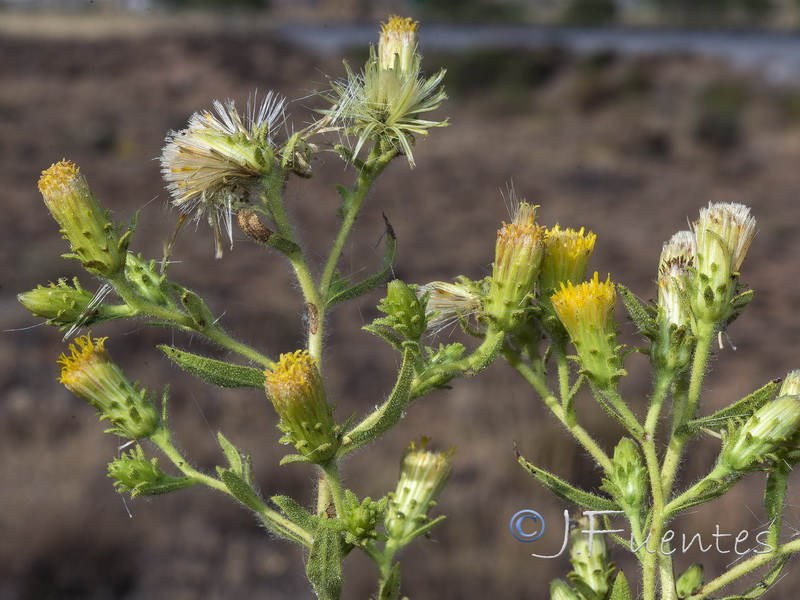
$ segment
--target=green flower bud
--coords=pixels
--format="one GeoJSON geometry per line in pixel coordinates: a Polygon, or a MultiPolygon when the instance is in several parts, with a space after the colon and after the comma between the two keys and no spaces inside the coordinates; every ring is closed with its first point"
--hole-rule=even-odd
{"type": "Polygon", "coordinates": [[[600,282],[596,272],[592,280],[576,285],[569,282],[551,297],[553,308],[567,331],[576,349],[582,367],[601,387],[618,378],[624,373],[618,351],[616,325],[614,318],[616,299],[616,288],[609,278],[604,282],[600,282]]]}
{"type": "Polygon", "coordinates": [[[692,285],[691,304],[695,319],[716,324],[726,320],[733,310],[732,301],[736,293],[739,270],[755,233],[755,219],[750,216],[750,210],[746,205],[731,203],[714,203],[701,210],[699,219],[694,225],[696,240],[696,254],[695,275],[692,285]]]}
{"type": "Polygon", "coordinates": [[[406,543],[426,530],[422,529],[430,522],[428,514],[445,485],[451,473],[451,458],[454,451],[442,452],[434,452],[425,450],[427,439],[423,438],[418,449],[413,442],[402,458],[400,476],[396,490],[391,496],[385,526],[389,537],[402,543],[406,543]]]}
{"type": "Polygon", "coordinates": [[[535,206],[522,202],[518,206],[511,224],[505,224],[498,232],[495,259],[491,280],[491,286],[484,304],[484,313],[500,330],[509,332],[515,329],[524,321],[539,273],[544,251],[544,229],[535,223],[535,206]]]}
{"type": "Polygon", "coordinates": [[[773,456],[775,452],[788,446],[790,441],[800,429],[800,395],[787,395],[778,398],[760,408],[739,428],[733,431],[726,440],[719,458],[719,464],[732,471],[739,472],[757,469],[765,461],[773,456]]]}
{"type": "Polygon", "coordinates": [[[676,580],[676,587],[678,598],[685,598],[697,592],[702,586],[704,582],[704,569],[702,564],[696,563],[689,566],[676,580]]]}
{"type": "Polygon", "coordinates": [[[114,485],[119,493],[131,493],[131,497],[158,495],[193,486],[197,481],[184,477],[172,477],[163,472],[159,466],[157,457],[147,461],[141,446],[136,445],[133,449],[112,461],[108,467],[108,476],[115,480],[114,485]]]}
{"type": "Polygon", "coordinates": [[[581,517],[578,521],[579,525],[570,533],[570,561],[574,570],[568,574],[569,580],[582,582],[594,591],[599,598],[604,598],[611,586],[613,576],[615,569],[614,563],[610,561],[610,553],[605,538],[605,534],[595,532],[591,529],[588,517],[581,517]]]}
{"type": "Polygon", "coordinates": [[[567,583],[560,579],[551,580],[550,591],[550,600],[581,600],[578,595],[567,583]]]}
{"type": "Polygon", "coordinates": [[[648,489],[646,470],[638,447],[635,441],[626,437],[621,439],[615,449],[612,464],[612,471],[603,482],[603,489],[609,493],[615,501],[627,511],[640,507],[648,489]]]}
{"type": "Polygon", "coordinates": [[[150,395],[147,390],[139,390],[136,384],[130,382],[104,347],[105,338],[92,339],[87,335],[75,339],[75,344],[70,346],[71,356],[62,354],[58,362],[62,365],[60,382],[76,395],[96,408],[102,419],[108,419],[114,426],[105,431],[133,439],[148,438],[160,428],[160,416],[150,395]]]}
{"type": "Polygon", "coordinates": [[[327,401],[322,379],[315,359],[309,356],[307,351],[303,350],[281,355],[279,362],[265,372],[265,390],[280,418],[279,429],[286,434],[280,439],[281,443],[293,444],[297,450],[308,462],[323,463],[332,457],[340,446],[340,428],[334,424],[332,414],[333,408],[327,401]]]}
{"type": "Polygon", "coordinates": [[[130,253],[127,258],[125,269],[125,277],[136,291],[139,296],[151,303],[161,306],[168,306],[172,304],[165,288],[167,280],[166,275],[158,273],[155,260],[145,261],[141,256],[130,253]]]}
{"type": "Polygon", "coordinates": [[[376,321],[393,329],[410,340],[419,340],[425,332],[427,323],[425,311],[425,307],[416,293],[414,286],[410,286],[399,280],[392,280],[387,287],[387,296],[381,300],[378,308],[389,316],[376,321]]]}
{"type": "Polygon", "coordinates": [[[126,237],[119,237],[119,227],[110,220],[106,211],[102,210],[96,198],[91,192],[85,179],[75,164],[69,161],[60,161],[43,172],[39,182],[39,187],[47,207],[60,226],[65,238],[69,241],[73,253],[65,256],[80,260],[83,266],[88,272],[105,277],[112,277],[124,267],[126,252],[126,237]]]}
{"type": "Polygon", "coordinates": [[[95,294],[83,289],[75,277],[72,287],[65,279],[60,279],[56,284],[51,283],[47,286],[39,286],[35,289],[18,295],[19,302],[34,315],[47,319],[47,324],[66,328],[76,324],[83,326],[88,326],[104,322],[112,319],[131,315],[131,310],[126,306],[112,306],[101,303],[102,294],[95,294]]]}

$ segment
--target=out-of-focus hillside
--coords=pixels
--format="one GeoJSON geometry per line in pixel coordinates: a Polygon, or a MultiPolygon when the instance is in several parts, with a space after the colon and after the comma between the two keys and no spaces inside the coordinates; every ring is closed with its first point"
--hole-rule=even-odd
{"type": "MultiPolygon", "coordinates": [[[[0,194],[3,206],[0,277],[0,480],[0,600],[310,598],[299,551],[264,534],[245,511],[202,489],[125,504],[105,475],[105,464],[118,452],[116,439],[104,435],[92,412],[56,383],[56,358],[65,347],[56,329],[34,326],[14,295],[60,277],[81,275],[76,263],[56,258],[66,249],[35,188],[40,171],[64,156],[78,163],[104,205],[121,221],[141,212],[132,248],[157,259],[174,224],[156,162],[166,131],[183,128],[190,114],[228,96],[243,106],[251,93],[274,90],[297,99],[290,109],[298,127],[320,101],[311,94],[344,72],[339,56],[315,56],[280,42],[269,27],[245,33],[233,23],[170,31],[138,25],[110,36],[0,36],[0,194]]],[[[684,55],[631,58],[603,52],[580,57],[558,48],[521,52],[482,51],[436,56],[425,52],[424,23],[421,44],[428,71],[446,65],[450,101],[437,112],[452,122],[416,144],[414,171],[400,160],[379,180],[342,265],[347,274],[377,264],[385,212],[399,238],[396,277],[415,283],[486,275],[493,257],[495,232],[509,212],[502,195],[512,184],[519,196],[539,205],[543,224],[590,228],[599,236],[591,268],[626,284],[643,299],[652,299],[660,246],[711,200],[750,204],[760,229],[744,266],[743,279],[756,290],[756,298],[729,334],[739,350],[719,349],[707,383],[710,411],[799,366],[800,210],[800,88],[771,86],[712,60],[684,55]]],[[[557,525],[535,550],[508,535],[508,518],[518,510],[533,507],[557,524],[564,509],[514,462],[513,441],[526,457],[591,489],[600,479],[513,372],[499,363],[482,374],[417,403],[390,437],[349,460],[345,475],[360,495],[378,496],[393,488],[401,452],[410,439],[426,433],[441,447],[458,446],[454,475],[438,506],[450,518],[403,556],[404,593],[418,599],[541,598],[551,577],[567,573],[567,561],[531,558],[561,544],[557,525]]],[[[311,501],[312,475],[301,465],[276,466],[283,453],[272,410],[262,394],[214,389],[179,374],[152,346],[167,341],[200,350],[198,341],[133,322],[95,328],[132,377],[155,390],[172,381],[173,422],[183,449],[209,470],[220,460],[213,433],[220,430],[251,453],[264,494],[290,494],[311,501]]],[[[180,234],[170,269],[176,279],[202,294],[232,332],[276,355],[300,344],[302,307],[282,262],[238,235],[234,249],[215,262],[207,227],[180,234]]],[[[333,314],[329,343],[331,390],[339,418],[366,411],[386,395],[398,360],[391,350],[359,328],[377,315],[378,294],[333,314]]],[[[354,179],[331,152],[314,164],[315,179],[293,182],[286,193],[302,234],[320,253],[336,219],[337,197],[332,184],[354,179]]],[[[705,508],[675,524],[688,533],[762,528],[761,489],[739,486],[722,505],[705,508]]],[[[372,565],[356,557],[348,563],[346,598],[365,598],[374,591],[372,565]]],[[[643,357],[635,354],[626,363],[631,376],[625,386],[640,411],[650,388],[643,357]]],[[[586,397],[581,399],[604,446],[612,445],[621,432],[586,397]]],[[[714,458],[719,442],[711,439],[697,445],[685,478],[697,476],[714,458]]],[[[711,575],[729,561],[724,555],[676,556],[677,569],[702,560],[711,575]]],[[[619,311],[627,344],[637,344],[631,325],[619,311]]],[[[795,571],[778,584],[786,593],[800,582],[795,571]]],[[[617,554],[619,566],[631,568],[623,548],[617,554]]]]}

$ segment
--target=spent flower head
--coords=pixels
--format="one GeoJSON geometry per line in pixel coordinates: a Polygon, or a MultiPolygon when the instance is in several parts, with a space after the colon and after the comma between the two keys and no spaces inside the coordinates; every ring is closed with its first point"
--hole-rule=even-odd
{"type": "Polygon", "coordinates": [[[206,217],[214,232],[217,259],[222,256],[221,229],[224,225],[232,244],[232,207],[238,202],[247,200],[251,191],[266,176],[283,177],[275,158],[276,145],[274,139],[276,131],[285,121],[285,100],[270,92],[256,109],[255,103],[250,105],[247,116],[240,115],[232,100],[214,101],[213,105],[216,112],[204,111],[196,113],[190,118],[188,129],[170,132],[161,156],[162,172],[175,207],[185,214],[193,214],[196,220],[206,217]]]}
{"type": "Polygon", "coordinates": [[[521,201],[517,206],[512,224],[504,223],[497,236],[495,259],[493,266],[490,289],[485,300],[484,309],[487,316],[503,331],[511,331],[521,324],[525,316],[525,311],[533,295],[544,251],[544,229],[535,223],[537,207],[521,201]]]}
{"type": "Polygon", "coordinates": [[[692,347],[689,334],[692,323],[692,315],[689,299],[689,291],[692,279],[696,243],[694,234],[690,231],[682,231],[677,233],[663,246],[659,266],[657,306],[657,330],[650,353],[652,362],[680,370],[687,367],[691,359],[692,347]]]}
{"type": "Polygon", "coordinates": [[[609,276],[605,282],[600,282],[596,271],[593,279],[578,285],[569,282],[550,298],[553,307],[575,346],[583,369],[602,386],[617,378],[622,374],[621,363],[616,342],[617,336],[614,315],[616,300],[616,289],[609,276]]]}
{"type": "Polygon", "coordinates": [[[691,299],[693,312],[696,319],[716,324],[727,319],[734,309],[732,301],[736,293],[739,270],[754,236],[756,222],[746,205],[734,203],[710,203],[708,207],[701,209],[699,219],[695,222],[693,227],[696,239],[696,253],[695,274],[691,299]]]}
{"type": "Polygon", "coordinates": [[[129,381],[104,347],[105,338],[92,339],[88,334],[75,339],[74,344],[70,345],[70,355],[62,354],[58,362],[61,366],[61,375],[59,381],[73,393],[96,408],[102,419],[107,419],[114,425],[106,431],[134,439],[148,438],[160,428],[160,416],[150,395],[146,389],[140,391],[137,385],[129,381]]]}
{"type": "Polygon", "coordinates": [[[333,408],[327,401],[322,378],[318,368],[318,362],[304,350],[299,350],[293,353],[282,354],[278,363],[265,371],[265,390],[280,418],[279,429],[286,434],[281,440],[282,443],[291,443],[308,462],[321,463],[332,457],[340,445],[340,433],[332,418],[333,408]]]}
{"type": "Polygon", "coordinates": [[[454,451],[438,452],[426,450],[428,439],[423,437],[419,444],[412,442],[403,457],[401,464],[400,477],[395,492],[390,495],[390,501],[385,526],[389,537],[401,543],[405,543],[427,531],[433,523],[428,516],[428,512],[436,503],[435,501],[443,489],[452,471],[451,460],[454,451]]]}
{"type": "Polygon", "coordinates": [[[378,52],[372,46],[369,58],[362,73],[355,73],[347,66],[347,79],[333,83],[329,99],[335,106],[324,112],[343,128],[345,134],[357,137],[353,152],[356,156],[367,141],[373,140],[381,142],[383,152],[393,149],[405,155],[410,165],[415,166],[412,147],[416,135],[427,135],[429,128],[447,126],[446,121],[437,121],[420,118],[421,114],[436,109],[447,96],[440,86],[445,70],[427,79],[421,75],[421,57],[417,51],[417,23],[408,18],[392,16],[382,26],[378,52]]]}
{"type": "Polygon", "coordinates": [[[456,322],[467,319],[473,315],[479,314],[481,306],[481,298],[485,295],[486,281],[473,281],[463,276],[458,276],[453,283],[438,281],[434,281],[417,287],[417,293],[419,297],[427,296],[426,310],[427,314],[427,324],[429,331],[436,333],[456,322]]]}
{"type": "Polygon", "coordinates": [[[47,208],[60,226],[65,238],[69,241],[73,253],[65,256],[80,260],[84,268],[91,273],[105,277],[113,277],[124,267],[129,235],[119,236],[120,228],[109,219],[107,211],[103,210],[90,190],[87,182],[77,166],[71,161],[63,160],[44,170],[38,184],[47,208]]]}

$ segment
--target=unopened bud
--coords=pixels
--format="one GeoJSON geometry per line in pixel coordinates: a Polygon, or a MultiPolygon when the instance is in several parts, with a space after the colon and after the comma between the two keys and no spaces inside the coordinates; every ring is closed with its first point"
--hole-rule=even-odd
{"type": "Polygon", "coordinates": [[[39,187],[47,207],[60,226],[65,237],[69,242],[73,253],[65,256],[80,260],[84,268],[92,274],[108,277],[114,276],[124,267],[126,252],[126,237],[119,237],[119,227],[110,220],[106,211],[102,210],[96,198],[91,192],[85,179],[76,164],[65,160],[53,165],[42,173],[39,183],[39,187]]]}
{"type": "Polygon", "coordinates": [[[732,471],[739,472],[755,469],[779,450],[789,445],[800,428],[800,395],[786,395],[778,398],[763,406],[747,419],[741,427],[732,432],[724,445],[718,462],[732,471]]]}
{"type": "Polygon", "coordinates": [[[443,489],[451,473],[451,457],[454,451],[444,452],[435,452],[424,449],[428,439],[423,438],[419,446],[412,443],[402,459],[400,476],[396,490],[390,497],[389,509],[385,524],[387,532],[391,538],[400,541],[409,541],[410,537],[415,537],[418,530],[429,522],[428,512],[436,503],[436,499],[443,489]]]}
{"type": "Polygon", "coordinates": [[[498,232],[495,259],[492,273],[491,286],[484,305],[485,314],[503,331],[511,331],[518,327],[524,319],[538,277],[544,251],[544,229],[535,223],[535,206],[522,202],[518,206],[512,223],[504,225],[498,232]]]}
{"type": "Polygon", "coordinates": [[[676,580],[676,589],[678,598],[682,599],[692,595],[700,589],[704,582],[704,569],[702,564],[694,563],[687,568],[676,580]]]}

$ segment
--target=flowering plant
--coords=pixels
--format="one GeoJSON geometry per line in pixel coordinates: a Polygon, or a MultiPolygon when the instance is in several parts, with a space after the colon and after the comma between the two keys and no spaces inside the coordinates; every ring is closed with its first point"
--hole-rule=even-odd
{"type": "MultiPolygon", "coordinates": [[[[771,383],[712,415],[702,414],[702,384],[714,346],[753,296],[738,281],[756,225],[746,206],[720,203],[703,208],[691,230],[678,233],[664,246],[658,271],[657,302],[644,305],[628,289],[597,273],[586,277],[596,237],[585,230],[539,225],[536,207],[512,196],[514,216],[498,230],[492,274],[479,282],[460,277],[418,285],[391,280],[378,308],[384,315],[364,328],[395,348],[401,358],[392,392],[372,412],[343,419],[328,400],[324,365],[326,327],[331,308],[380,288],[389,279],[397,242],[387,219],[384,254],[375,272],[356,282],[343,278],[336,266],[373,183],[393,160],[403,156],[413,168],[415,140],[448,123],[427,116],[444,101],[443,70],[427,78],[421,72],[416,22],[392,16],[361,72],[351,70],[323,96],[330,104],[314,123],[288,135],[285,100],[271,93],[241,114],[230,99],[191,117],[186,129],[170,133],[160,159],[180,228],[188,219],[209,222],[216,258],[222,258],[236,226],[254,242],[285,258],[292,268],[307,311],[304,347],[274,356],[243,343],[224,328],[199,294],[170,279],[168,253],[160,262],[129,251],[136,226],[113,223],[76,165],[64,160],[44,171],[38,187],[70,246],[69,255],[103,283],[94,295],[77,280],[63,280],[19,295],[20,302],[34,314],[72,334],[114,319],[137,318],[153,325],[190,332],[240,358],[228,363],[167,344],[158,347],[177,366],[217,387],[262,389],[277,413],[280,442],[294,449],[280,463],[304,463],[320,477],[314,507],[283,495],[264,496],[254,476],[249,455],[218,433],[222,464],[212,474],[201,471],[179,450],[168,420],[169,390],[159,395],[128,380],[106,347],[106,339],[80,335],[60,358],[62,383],[111,423],[107,432],[130,439],[130,450],[110,462],[109,474],[120,493],[149,497],[203,484],[231,497],[252,511],[269,532],[307,549],[306,576],[319,599],[341,598],[345,558],[356,548],[375,563],[379,600],[400,598],[400,550],[441,523],[433,508],[451,473],[453,451],[430,451],[427,438],[412,443],[402,458],[397,487],[375,499],[359,497],[346,486],[340,470],[343,457],[371,443],[396,426],[413,401],[502,359],[519,373],[604,474],[600,492],[585,491],[517,455],[523,469],[561,498],[583,509],[621,515],[628,522],[641,570],[640,594],[646,599],[717,598],[721,589],[760,568],[767,570],[751,590],[727,598],[757,598],[776,580],[800,542],[780,539],[786,489],[791,468],[800,457],[800,371],[771,383]],[[719,497],[752,472],[767,471],[765,506],[771,524],[760,551],[706,583],[701,565],[674,573],[667,524],[681,512],[719,497]],[[326,257],[316,266],[299,237],[285,204],[284,189],[289,177],[313,177],[313,159],[327,146],[354,172],[355,184],[338,187],[340,220],[326,257]],[[583,424],[574,399],[585,387],[626,433],[609,453],[583,424]],[[706,433],[721,438],[719,457],[707,476],[680,489],[678,471],[691,440],[706,433]],[[643,413],[618,390],[628,354],[637,351],[648,354],[654,386],[643,413]],[[618,342],[615,312],[618,295],[646,343],[630,351],[618,342]],[[431,334],[452,324],[479,340],[472,348],[458,342],[434,345],[431,334]],[[658,540],[660,552],[650,551],[650,540],[658,540]],[[152,445],[162,456],[147,458],[152,445]]],[[[638,595],[610,560],[611,545],[601,536],[585,538],[586,517],[579,517],[571,538],[572,582],[553,581],[552,599],[625,600],[638,595]]]]}

